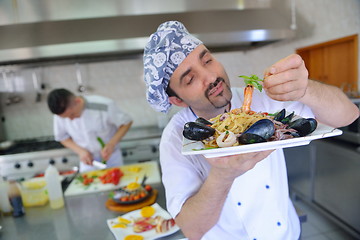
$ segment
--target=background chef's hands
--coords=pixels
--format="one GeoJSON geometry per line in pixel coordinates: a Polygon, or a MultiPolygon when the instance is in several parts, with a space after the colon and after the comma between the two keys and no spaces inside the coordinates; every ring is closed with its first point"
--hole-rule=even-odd
{"type": "Polygon", "coordinates": [[[223,157],[207,158],[207,161],[211,164],[213,173],[218,175],[218,179],[219,178],[226,180],[233,181],[237,177],[243,174],[254,167],[257,163],[264,159],[271,154],[275,150],[268,150],[266,151],[248,153],[223,157]]]}
{"type": "Polygon", "coordinates": [[[110,157],[112,154],[114,150],[115,146],[109,143],[107,143],[101,151],[101,156],[103,159],[103,160],[107,161],[110,157]]]}
{"type": "Polygon", "coordinates": [[[88,150],[84,149],[83,149],[78,153],[80,160],[81,161],[86,164],[88,165],[92,165],[93,160],[93,156],[92,155],[88,150]]]}
{"type": "Polygon", "coordinates": [[[305,66],[304,62],[300,56],[296,54],[292,54],[287,57],[282,59],[274,64],[266,70],[265,69],[263,86],[268,96],[275,100],[282,101],[293,101],[298,100],[305,95],[308,84],[308,72],[305,66]]]}

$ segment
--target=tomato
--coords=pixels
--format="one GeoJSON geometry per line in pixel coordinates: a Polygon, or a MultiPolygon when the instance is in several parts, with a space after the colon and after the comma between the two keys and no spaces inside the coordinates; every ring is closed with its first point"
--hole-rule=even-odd
{"type": "Polygon", "coordinates": [[[135,195],[133,199],[135,201],[140,199],[140,195],[135,195]]]}
{"type": "Polygon", "coordinates": [[[121,201],[125,202],[129,201],[129,197],[127,196],[123,196],[125,197],[121,197],[120,200],[121,201]]]}
{"type": "Polygon", "coordinates": [[[149,185],[146,185],[145,188],[146,191],[150,192],[152,189],[153,188],[149,185]]]}
{"type": "Polygon", "coordinates": [[[109,169],[105,174],[99,177],[100,181],[104,184],[111,183],[115,185],[117,185],[119,183],[120,179],[123,175],[123,172],[118,168],[112,168],[114,169],[109,169]]]}
{"type": "Polygon", "coordinates": [[[146,193],[142,191],[139,195],[141,197],[139,198],[144,198],[146,195],[146,193]]]}

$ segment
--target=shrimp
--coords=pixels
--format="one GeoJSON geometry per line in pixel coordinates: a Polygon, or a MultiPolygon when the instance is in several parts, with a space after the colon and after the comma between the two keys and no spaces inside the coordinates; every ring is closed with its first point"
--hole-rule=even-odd
{"type": "Polygon", "coordinates": [[[252,100],[253,90],[254,89],[253,85],[248,84],[245,88],[244,91],[244,99],[243,104],[241,108],[241,111],[245,113],[249,113],[251,110],[250,108],[252,100]]]}

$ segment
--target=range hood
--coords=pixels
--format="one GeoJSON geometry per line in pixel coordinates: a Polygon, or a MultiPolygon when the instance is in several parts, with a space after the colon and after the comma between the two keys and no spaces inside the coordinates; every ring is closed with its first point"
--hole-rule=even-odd
{"type": "MultiPolygon", "coordinates": [[[[290,38],[295,35],[294,27],[290,28],[291,24],[289,16],[283,16],[284,11],[276,11],[271,0],[146,0],[110,0],[105,2],[96,0],[79,0],[75,1],[65,0],[30,0],[26,1],[12,0],[0,1],[0,64],[42,60],[112,54],[119,55],[141,53],[150,34],[155,31],[160,23],[170,20],[177,20],[183,22],[190,32],[199,38],[211,49],[231,47],[243,47],[248,48],[252,46],[290,38]]],[[[276,0],[283,2],[288,0],[276,0]]]]}

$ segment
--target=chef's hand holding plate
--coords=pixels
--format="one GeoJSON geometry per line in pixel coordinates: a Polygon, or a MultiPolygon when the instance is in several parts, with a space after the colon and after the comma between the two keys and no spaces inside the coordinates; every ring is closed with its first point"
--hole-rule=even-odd
{"type": "Polygon", "coordinates": [[[296,54],[291,55],[282,59],[274,64],[265,71],[263,85],[266,92],[268,96],[275,100],[282,101],[294,101],[298,100],[304,96],[308,85],[308,72],[306,68],[303,60],[300,56],[296,54]]]}
{"type": "Polygon", "coordinates": [[[207,158],[207,161],[212,165],[211,171],[215,174],[220,178],[224,179],[225,181],[228,180],[232,182],[235,178],[243,174],[254,167],[257,163],[261,161],[271,154],[275,150],[268,150],[266,151],[254,152],[242,154],[227,156],[221,157],[207,158]]]}

